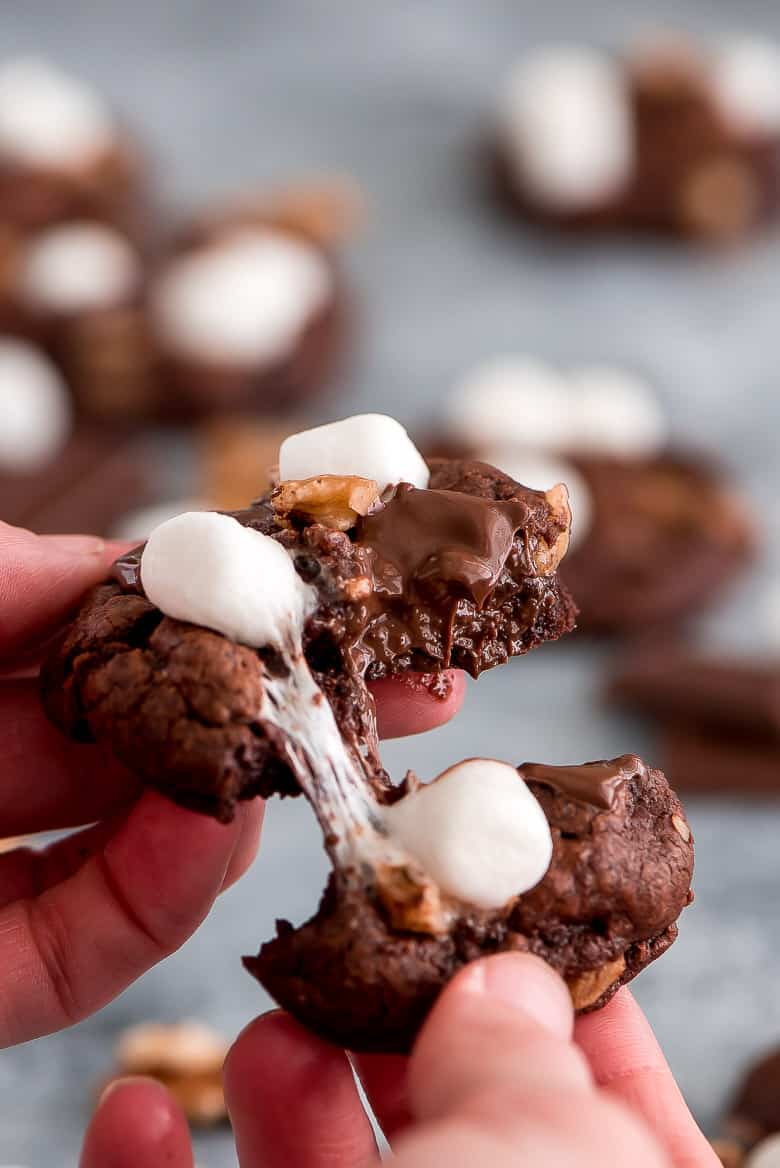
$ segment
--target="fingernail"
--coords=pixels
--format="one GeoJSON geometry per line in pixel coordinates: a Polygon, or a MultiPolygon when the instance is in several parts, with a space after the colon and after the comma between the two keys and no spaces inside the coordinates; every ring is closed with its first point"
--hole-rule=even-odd
{"type": "Polygon", "coordinates": [[[97,1106],[101,1107],[106,1101],[116,1090],[136,1083],[145,1081],[143,1076],[126,1075],[114,1079],[108,1083],[99,1096],[97,1106]]]}
{"type": "Polygon", "coordinates": [[[83,535],[49,535],[41,537],[45,541],[47,546],[65,554],[80,556],[100,556],[105,553],[107,545],[105,540],[98,537],[83,535]]]}
{"type": "Polygon", "coordinates": [[[466,992],[508,1005],[522,1011],[544,1028],[561,1037],[570,1038],[573,1026],[573,1013],[570,997],[565,984],[550,967],[541,960],[528,954],[506,953],[484,959],[467,968],[461,976],[466,992]]]}

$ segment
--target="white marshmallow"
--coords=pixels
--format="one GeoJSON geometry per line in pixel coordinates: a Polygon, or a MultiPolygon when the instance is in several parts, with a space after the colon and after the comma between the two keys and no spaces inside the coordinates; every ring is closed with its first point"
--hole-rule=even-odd
{"type": "Polygon", "coordinates": [[[188,499],[155,504],[139,508],[125,514],[114,526],[111,533],[111,538],[119,540],[136,540],[140,542],[147,539],[154,529],[171,519],[186,512],[204,511],[208,510],[208,505],[200,500],[188,499]]]}
{"type": "Polygon", "coordinates": [[[259,228],[240,230],[221,242],[174,259],[160,277],[153,293],[154,320],[161,337],[173,348],[190,357],[206,361],[245,364],[271,362],[285,355],[330,294],[333,285],[326,261],[313,246],[282,232],[259,228]]]}
{"type": "Polygon", "coordinates": [[[780,1134],[772,1134],[755,1146],[746,1159],[745,1168],[780,1168],[780,1134]]]}
{"type": "Polygon", "coordinates": [[[318,475],[356,476],[376,481],[381,492],[391,485],[406,482],[420,488],[428,487],[430,473],[426,463],[401,424],[389,416],[378,414],[362,414],[291,435],[282,442],[279,453],[279,474],[282,481],[308,478],[318,475]]]}
{"type": "Polygon", "coordinates": [[[549,867],[553,848],[550,828],[542,808],[516,770],[508,764],[490,759],[469,759],[450,768],[432,782],[383,810],[386,826],[447,895],[484,909],[496,909],[538,884],[549,867]]]}
{"type": "Polygon", "coordinates": [[[88,161],[112,145],[115,133],[112,117],[104,102],[90,87],[64,73],[44,60],[25,58],[6,63],[0,70],[0,155],[21,163],[39,166],[72,166],[88,161]]]}
{"type": "Polygon", "coordinates": [[[56,368],[37,348],[23,341],[9,338],[0,338],[0,468],[14,473],[37,469],[58,454],[66,442],[70,432],[72,415],[70,400],[65,384],[56,368]]]}
{"type": "Polygon", "coordinates": [[[572,520],[569,548],[573,548],[583,541],[591,527],[593,506],[591,493],[582,475],[570,463],[533,451],[515,448],[498,448],[477,454],[477,458],[509,474],[517,482],[532,489],[546,491],[561,481],[567,487],[572,520]]]}
{"type": "Polygon", "coordinates": [[[771,41],[757,37],[740,37],[722,45],[713,60],[710,77],[715,98],[723,114],[735,129],[748,133],[773,134],[780,132],[780,47],[771,41]]]}
{"type": "Polygon", "coordinates": [[[649,456],[657,452],[668,439],[668,425],[660,404],[650,388],[638,377],[626,371],[605,366],[593,366],[576,370],[569,376],[573,392],[572,410],[575,423],[575,449],[629,458],[649,456]]]}
{"type": "Polygon", "coordinates": [[[160,525],[151,534],[141,557],[141,581],[149,600],[169,616],[213,629],[229,638],[254,647],[272,645],[281,647],[299,639],[306,614],[313,602],[314,591],[299,579],[289,555],[275,539],[240,524],[234,518],[213,512],[186,512],[160,525]]]}
{"type": "Polygon", "coordinates": [[[78,222],[54,227],[35,238],[27,247],[20,275],[19,292],[32,308],[47,312],[68,314],[111,307],[129,298],[137,288],[141,275],[141,266],[137,255],[127,240],[113,229],[98,223],[78,222]]]}
{"type": "Polygon", "coordinates": [[[447,426],[452,436],[476,447],[526,446],[541,449],[557,449],[569,445],[572,433],[571,400],[565,378],[554,369],[532,358],[508,357],[497,359],[471,372],[457,384],[449,400],[447,426]]]}
{"type": "Polygon", "coordinates": [[[565,212],[591,207],[611,198],[629,182],[634,164],[635,146],[632,113],[621,66],[605,54],[587,48],[560,46],[537,50],[514,67],[504,96],[501,113],[504,138],[521,183],[537,202],[565,212]]]}

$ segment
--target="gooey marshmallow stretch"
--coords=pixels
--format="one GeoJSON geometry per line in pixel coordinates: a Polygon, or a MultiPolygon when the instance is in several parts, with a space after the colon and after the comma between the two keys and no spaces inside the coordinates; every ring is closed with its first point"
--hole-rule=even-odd
{"type": "MultiPolygon", "coordinates": [[[[500,909],[541,881],[552,857],[552,836],[542,809],[514,767],[494,760],[473,759],[462,762],[388,806],[379,803],[359,752],[349,750],[341,738],[333,714],[310,673],[301,648],[304,622],[316,605],[316,590],[300,581],[289,553],[273,538],[253,530],[224,515],[197,512],[180,515],[155,528],[141,556],[141,579],[148,598],[170,617],[206,626],[253,647],[274,646],[283,654],[289,671],[285,678],[267,678],[260,717],[283,731],[287,761],[316,813],[335,864],[356,871],[374,869],[378,884],[393,885],[392,872],[403,872],[423,886],[433,883],[443,899],[485,910],[500,909]]],[[[325,466],[316,462],[317,430],[293,436],[280,463],[286,472],[354,473],[354,422],[366,440],[357,451],[361,470],[385,486],[407,480],[410,472],[427,483],[427,467],[403,429],[389,418],[365,416],[327,427],[325,466]],[[394,444],[386,451],[380,438],[391,433],[394,444]]],[[[427,928],[446,928],[450,913],[442,902],[427,928]]]]}

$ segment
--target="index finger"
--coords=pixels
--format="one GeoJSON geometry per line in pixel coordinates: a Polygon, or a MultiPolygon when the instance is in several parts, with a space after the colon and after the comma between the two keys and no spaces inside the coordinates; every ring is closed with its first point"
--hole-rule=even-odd
{"type": "Polygon", "coordinates": [[[575,1040],[586,1055],[597,1084],[626,1103],[649,1123],[667,1150],[676,1168],[720,1168],[720,1161],[696,1124],[675,1081],[651,1028],[630,992],[623,988],[604,1009],[581,1017],[575,1026],[575,1040]]]}
{"type": "Polygon", "coordinates": [[[105,578],[110,566],[125,545],[112,544],[93,536],[71,535],[41,536],[0,522],[0,669],[13,665],[20,654],[29,655],[31,648],[43,642],[61,626],[80,601],[87,590],[105,578]]]}

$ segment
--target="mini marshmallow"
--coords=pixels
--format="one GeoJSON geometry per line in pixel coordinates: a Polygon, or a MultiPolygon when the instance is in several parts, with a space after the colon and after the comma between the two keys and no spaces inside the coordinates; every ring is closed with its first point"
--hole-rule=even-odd
{"type": "Polygon", "coordinates": [[[141,557],[141,581],[149,600],[168,616],[213,629],[233,640],[254,647],[270,645],[282,647],[299,639],[304,621],[314,602],[314,591],[299,579],[288,552],[274,539],[238,523],[234,518],[213,512],[186,512],[160,525],[151,534],[141,557]]]}
{"type": "Polygon", "coordinates": [[[284,356],[293,346],[308,323],[326,301],[332,289],[332,277],[323,256],[309,244],[286,233],[265,229],[242,229],[222,241],[173,260],[159,278],[153,293],[154,322],[163,341],[187,356],[208,362],[247,365],[272,362],[284,356]]]}
{"type": "Polygon", "coordinates": [[[750,134],[777,134],[780,130],[780,47],[771,41],[757,37],[742,37],[721,45],[713,60],[710,76],[713,93],[722,113],[735,129],[750,134]]]}
{"type": "Polygon", "coordinates": [[[0,337],[0,470],[20,473],[35,470],[55,457],[66,443],[71,429],[72,412],[67,388],[57,369],[37,348],[24,341],[0,337]]]}
{"type": "Polygon", "coordinates": [[[497,359],[471,372],[456,385],[448,404],[447,428],[454,437],[477,447],[491,447],[524,446],[539,449],[558,449],[569,445],[572,432],[571,399],[565,379],[556,370],[533,358],[507,357],[497,359]]]}
{"type": "Polygon", "coordinates": [[[23,164],[38,166],[71,166],[89,161],[111,146],[115,135],[112,117],[104,102],[90,87],[62,72],[48,62],[34,58],[24,58],[6,63],[0,70],[0,155],[23,164]]]}
{"type": "Polygon", "coordinates": [[[661,406],[652,391],[640,378],[626,371],[605,366],[593,366],[574,371],[569,378],[574,394],[572,405],[576,440],[573,448],[583,451],[629,458],[639,458],[655,454],[665,443],[668,437],[668,425],[661,406]]]}
{"type": "Polygon", "coordinates": [[[423,867],[444,893],[483,909],[499,909],[540,882],[549,867],[553,848],[550,828],[542,808],[516,770],[508,764],[490,759],[469,759],[450,768],[431,782],[383,810],[386,828],[423,867]]]}
{"type": "Polygon", "coordinates": [[[420,488],[427,488],[430,476],[428,467],[403,426],[393,418],[378,413],[353,416],[292,435],[282,442],[279,453],[279,475],[281,481],[303,479],[319,475],[355,476],[375,481],[381,493],[390,486],[404,481],[420,488]]]}
{"type": "Polygon", "coordinates": [[[569,547],[570,551],[581,542],[591,528],[593,506],[591,493],[582,475],[568,462],[550,457],[543,453],[515,448],[498,448],[478,454],[477,458],[503,471],[519,483],[535,490],[546,491],[558,483],[564,483],[568,491],[572,520],[569,547]]]}
{"type": "Polygon", "coordinates": [[[209,506],[200,500],[188,499],[155,504],[133,510],[122,516],[111,531],[111,539],[143,542],[147,539],[152,531],[165,522],[186,512],[207,511],[209,506]]]}
{"type": "Polygon", "coordinates": [[[634,165],[635,147],[632,111],[621,66],[605,54],[585,48],[562,46],[540,49],[517,64],[510,78],[502,104],[502,124],[505,141],[522,184],[536,201],[564,212],[575,212],[610,199],[629,182],[634,165]]]}
{"type": "Polygon", "coordinates": [[[780,1134],[773,1134],[758,1143],[749,1154],[745,1162],[744,1168],[780,1168],[780,1134]]]}
{"type": "Polygon", "coordinates": [[[128,241],[116,231],[100,223],[80,222],[57,226],[40,234],[27,246],[19,278],[19,290],[22,297],[32,308],[46,312],[67,314],[111,307],[131,297],[141,279],[141,267],[138,257],[128,241]]]}

